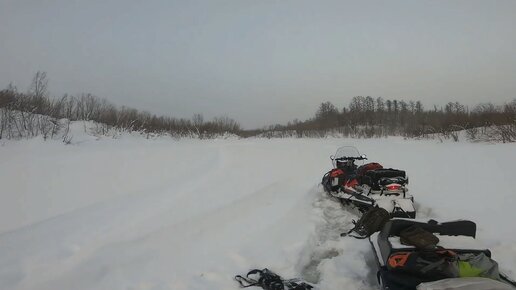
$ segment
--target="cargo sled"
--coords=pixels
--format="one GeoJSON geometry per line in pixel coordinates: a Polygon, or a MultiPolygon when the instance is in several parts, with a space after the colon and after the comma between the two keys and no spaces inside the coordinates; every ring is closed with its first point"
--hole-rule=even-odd
{"type": "Polygon", "coordinates": [[[369,239],[373,249],[378,267],[377,278],[382,290],[402,290],[477,289],[515,289],[514,282],[499,272],[497,263],[491,259],[491,252],[480,244],[475,238],[476,232],[476,226],[475,222],[465,220],[439,223],[433,220],[423,222],[407,219],[393,219],[386,223],[382,230],[371,235],[369,239]],[[417,233],[412,240],[415,245],[406,242],[404,233],[419,232],[419,237],[417,233]],[[434,243],[431,247],[423,248],[417,243],[430,244],[432,239],[434,243]],[[434,237],[430,240],[427,236],[434,237]]]}

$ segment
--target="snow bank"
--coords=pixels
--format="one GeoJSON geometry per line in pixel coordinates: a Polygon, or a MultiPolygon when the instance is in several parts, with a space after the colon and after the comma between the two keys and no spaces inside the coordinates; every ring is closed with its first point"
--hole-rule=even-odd
{"type": "Polygon", "coordinates": [[[337,202],[327,198],[318,184],[322,175],[331,165],[329,157],[340,145],[355,145],[372,160],[381,162],[384,166],[403,168],[409,173],[411,190],[420,208],[419,216],[436,218],[440,220],[466,218],[477,222],[479,240],[492,250],[502,269],[514,276],[516,265],[516,233],[511,223],[515,216],[514,183],[511,179],[515,172],[516,157],[515,144],[438,143],[434,141],[404,140],[400,138],[357,140],[333,139],[313,139],[173,140],[166,138],[151,140],[127,136],[117,139],[86,137],[70,147],[58,142],[37,139],[5,143],[0,148],[0,252],[3,258],[0,262],[0,289],[238,289],[232,277],[253,268],[268,267],[286,277],[303,277],[325,289],[376,289],[373,254],[368,241],[339,237],[340,233],[350,228],[358,214],[352,210],[343,210],[337,202]]]}

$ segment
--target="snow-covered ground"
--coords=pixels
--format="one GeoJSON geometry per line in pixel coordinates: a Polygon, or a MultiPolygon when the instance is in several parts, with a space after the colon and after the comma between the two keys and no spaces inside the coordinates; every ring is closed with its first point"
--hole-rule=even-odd
{"type": "Polygon", "coordinates": [[[372,251],[367,241],[339,237],[340,233],[352,227],[351,220],[357,218],[355,211],[345,209],[325,196],[318,184],[323,173],[331,167],[329,157],[340,145],[355,145],[373,161],[407,170],[410,177],[410,188],[419,206],[418,216],[444,220],[461,218],[474,220],[478,226],[478,239],[491,249],[502,270],[514,276],[516,272],[516,201],[516,144],[481,144],[404,140],[400,138],[360,140],[332,139],[310,139],[174,140],[167,138],[152,140],[128,136],[112,139],[82,138],[76,135],[75,144],[67,145],[56,141],[28,140],[2,143],[0,152],[0,289],[135,289],[238,289],[233,275],[246,273],[249,269],[268,267],[286,278],[301,277],[319,285],[321,289],[377,289],[372,251]]]}

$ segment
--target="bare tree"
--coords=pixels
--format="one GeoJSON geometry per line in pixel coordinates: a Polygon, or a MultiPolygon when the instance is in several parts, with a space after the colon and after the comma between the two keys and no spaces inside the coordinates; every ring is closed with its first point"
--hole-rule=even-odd
{"type": "Polygon", "coordinates": [[[47,92],[48,82],[46,72],[37,71],[35,75],[34,76],[29,89],[29,94],[33,96],[34,97],[38,97],[38,98],[47,96],[47,92]]]}

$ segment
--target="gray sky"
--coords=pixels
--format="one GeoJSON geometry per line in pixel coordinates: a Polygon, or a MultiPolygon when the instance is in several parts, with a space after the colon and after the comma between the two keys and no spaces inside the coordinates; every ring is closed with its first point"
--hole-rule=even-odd
{"type": "Polygon", "coordinates": [[[327,100],[342,108],[355,95],[420,100],[427,106],[453,101],[459,101],[470,105],[485,101],[503,102],[516,98],[516,1],[413,1],[352,1],[258,0],[208,1],[58,0],[0,0],[0,89],[12,82],[25,91],[36,70],[46,71],[50,79],[49,89],[52,95],[73,94],[85,92],[106,98],[117,105],[124,105],[160,114],[189,118],[195,113],[203,113],[206,118],[223,115],[233,117],[249,128],[311,117],[319,103],[327,100]]]}

